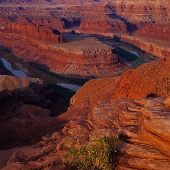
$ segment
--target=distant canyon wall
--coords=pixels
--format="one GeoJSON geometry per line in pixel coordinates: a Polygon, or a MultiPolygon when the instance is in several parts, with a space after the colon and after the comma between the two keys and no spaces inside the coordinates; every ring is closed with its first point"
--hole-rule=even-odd
{"type": "MultiPolygon", "coordinates": [[[[18,18],[19,21],[21,17],[25,17],[31,21],[31,22],[39,27],[43,26],[52,29],[56,29],[61,32],[70,30],[74,30],[78,33],[92,34],[96,34],[108,36],[112,36],[116,35],[122,38],[122,40],[132,44],[140,48],[145,51],[162,58],[170,56],[170,5],[169,1],[160,0],[152,1],[153,0],[145,1],[138,1],[130,0],[125,2],[119,0],[107,2],[103,0],[98,3],[93,4],[93,2],[88,1],[88,5],[76,5],[80,3],[77,1],[62,1],[62,5],[60,7],[61,2],[57,1],[51,1],[51,3],[55,3],[60,6],[40,7],[43,3],[37,8],[30,6],[25,7],[21,7],[11,8],[13,7],[0,8],[1,12],[1,16],[6,17],[18,18]],[[66,5],[70,2],[75,5],[66,5]]],[[[87,57],[79,57],[85,59],[83,60],[88,61],[99,64],[96,61],[101,59],[101,57],[97,58],[93,61],[87,57]]],[[[42,46],[47,49],[52,48],[39,42],[35,42],[39,44],[38,46],[42,46]]],[[[72,61],[72,57],[66,57],[66,61],[72,61]]],[[[73,57],[74,61],[78,60],[77,57],[73,57]]],[[[86,72],[87,72],[87,67],[85,68],[86,72]]],[[[113,60],[115,61],[115,55],[113,60]]],[[[86,64],[89,62],[85,62],[86,64]]],[[[81,61],[84,59],[79,60],[81,61]]]]}
{"type": "Polygon", "coordinates": [[[121,38],[122,41],[127,42],[133,45],[134,45],[142,50],[143,50],[151,54],[160,58],[168,58],[170,55],[170,46],[169,42],[159,40],[155,40],[150,38],[139,36],[130,36],[122,35],[121,38]]]}
{"type": "Polygon", "coordinates": [[[102,76],[111,75],[118,71],[122,70],[126,66],[120,63],[117,55],[112,53],[112,49],[107,49],[103,48],[99,49],[93,49],[87,47],[79,51],[72,49],[68,47],[63,43],[65,43],[61,34],[58,30],[54,29],[48,29],[44,26],[38,26],[34,24],[30,23],[24,23],[16,21],[17,22],[3,21],[2,19],[0,30],[0,44],[1,44],[9,48],[11,48],[12,52],[22,59],[29,62],[33,62],[41,65],[45,65],[48,70],[53,72],[67,76],[91,76],[98,77],[102,76]],[[59,45],[61,44],[66,46],[59,45]]]}
{"type": "Polygon", "coordinates": [[[19,21],[21,22],[9,22],[5,20],[1,20],[0,33],[5,35],[6,34],[7,34],[9,38],[11,33],[11,39],[16,38],[14,37],[19,37],[23,40],[27,41],[27,39],[31,39],[31,38],[35,40],[42,41],[49,41],[54,43],[58,43],[63,41],[61,34],[58,30],[54,30],[44,27],[46,26],[35,25],[31,23],[25,22],[19,21]]]}

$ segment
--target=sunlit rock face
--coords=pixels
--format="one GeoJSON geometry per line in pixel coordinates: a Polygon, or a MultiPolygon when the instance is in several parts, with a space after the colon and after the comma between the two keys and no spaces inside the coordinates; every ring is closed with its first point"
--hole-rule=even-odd
{"type": "Polygon", "coordinates": [[[8,34],[8,38],[11,34],[11,38],[15,38],[15,36],[22,39],[26,41],[29,41],[29,39],[34,38],[35,41],[49,41],[55,43],[62,42],[62,37],[59,31],[58,30],[54,30],[47,28],[44,26],[35,25],[31,23],[29,23],[23,20],[22,22],[22,20],[18,22],[17,21],[11,22],[7,20],[8,21],[2,19],[1,22],[1,29],[0,27],[1,34],[5,33],[8,34]]]}
{"type": "MultiPolygon", "coordinates": [[[[73,99],[69,110],[56,118],[57,123],[58,130],[51,135],[47,135],[42,138],[40,142],[32,146],[13,149],[0,152],[4,156],[0,158],[0,166],[4,169],[25,169],[38,168],[67,169],[71,165],[66,163],[65,159],[65,155],[74,147],[80,148],[85,146],[94,141],[96,138],[118,136],[118,141],[116,151],[116,160],[114,154],[115,165],[116,169],[134,169],[141,170],[139,169],[158,170],[158,169],[163,170],[170,165],[169,153],[170,147],[169,143],[170,139],[169,123],[170,125],[169,95],[168,84],[167,80],[169,73],[168,67],[170,64],[168,61],[162,60],[162,61],[151,63],[134,70],[130,70],[122,75],[121,77],[100,79],[91,81],[81,89],[79,91],[73,99]],[[79,103],[80,98],[80,94],[85,96],[89,93],[89,101],[83,104],[79,103]],[[142,71],[144,77],[136,80],[134,75],[139,76],[142,71]],[[119,88],[123,88],[126,90],[120,94],[119,88]],[[131,75],[135,81],[136,82],[131,81],[131,75]],[[105,89],[101,90],[102,84],[105,89]],[[145,73],[149,73],[147,78],[145,73]],[[137,84],[135,90],[134,83],[137,84]],[[119,85],[116,84],[119,80],[119,85]],[[157,77],[153,76],[157,74],[157,77]]],[[[23,106],[19,109],[26,115],[39,115],[37,108],[28,106],[23,106]]],[[[40,110],[46,116],[46,111],[40,110]]],[[[37,121],[41,119],[36,117],[37,121]]]]}
{"type": "MultiPolygon", "coordinates": [[[[13,21],[2,19],[1,18],[0,38],[0,43],[5,46],[11,48],[12,52],[22,59],[26,61],[33,62],[37,64],[45,65],[47,69],[56,73],[68,76],[96,77],[100,77],[112,75],[117,72],[118,72],[127,67],[125,64],[120,62],[118,56],[114,54],[111,47],[105,44],[94,38],[82,38],[78,41],[65,41],[61,33],[56,29],[51,28],[48,26],[38,25],[36,21],[32,20],[25,20],[22,17],[20,22],[19,19],[13,21]]],[[[75,36],[71,34],[70,36],[75,36]]]]}
{"type": "Polygon", "coordinates": [[[32,1],[26,2],[22,1],[13,2],[17,6],[7,6],[10,4],[8,2],[2,1],[3,5],[7,5],[5,8],[1,7],[1,16],[19,16],[31,18],[33,23],[46,26],[51,27],[60,31],[71,29],[75,30],[80,33],[96,34],[112,36],[116,35],[122,37],[122,40],[130,43],[137,46],[143,50],[161,58],[166,57],[170,54],[170,43],[169,45],[170,35],[169,31],[170,29],[170,12],[169,1],[164,0],[160,0],[152,1],[153,0],[145,1],[141,0],[137,2],[133,0],[126,1],[107,1],[103,0],[103,1],[43,1],[32,1]],[[19,7],[19,3],[23,5],[23,7],[19,7]],[[35,4],[35,6],[31,6],[31,4],[35,4]]]}
{"type": "MultiPolygon", "coordinates": [[[[139,170],[143,169],[152,170],[167,170],[170,166],[170,80],[170,48],[170,20],[170,11],[169,0],[137,0],[120,1],[90,0],[85,1],[75,0],[27,1],[9,1],[1,0],[0,39],[0,44],[9,48],[18,57],[26,62],[30,62],[41,68],[62,75],[77,78],[87,78],[105,77],[88,81],[84,86],[77,91],[68,104],[67,91],[61,97],[61,89],[51,88],[40,83],[38,79],[20,78],[9,76],[0,76],[0,140],[0,169],[7,170],[17,170],[21,169],[28,170],[35,169],[62,170],[72,168],[65,160],[67,153],[74,147],[81,148],[93,142],[96,138],[117,136],[118,140],[114,159],[109,155],[115,162],[111,169],[124,170],[139,170]],[[156,56],[158,60],[133,69],[126,70],[123,74],[119,75],[124,70],[128,68],[127,63],[118,56],[113,46],[109,46],[107,42],[100,41],[99,35],[109,36],[113,39],[113,35],[117,39],[116,43],[120,45],[120,40],[126,42],[126,48],[130,44],[156,56]],[[69,32],[69,37],[64,36],[69,32]]],[[[0,70],[4,74],[15,74],[17,70],[12,70],[2,58],[1,63],[7,67],[0,70]]],[[[60,86],[76,90],[80,86],[64,83],[57,83],[60,86]]]]}
{"type": "Polygon", "coordinates": [[[170,53],[170,31],[169,33],[170,27],[170,10],[169,1],[160,0],[160,1],[156,0],[158,1],[137,1],[139,2],[133,1],[125,1],[127,2],[119,1],[115,1],[111,2],[112,6],[112,11],[114,11],[118,17],[122,16],[121,17],[123,20],[128,22],[128,27],[130,32],[131,32],[130,36],[124,35],[122,35],[122,40],[130,43],[136,46],[161,58],[168,57],[170,53]]]}
{"type": "Polygon", "coordinates": [[[145,64],[141,66],[136,69],[132,69],[128,70],[123,74],[122,75],[117,77],[103,78],[95,80],[92,80],[86,83],[76,94],[72,99],[71,102],[74,105],[80,105],[85,106],[89,104],[92,104],[101,99],[102,100],[109,97],[114,98],[112,99],[133,98],[146,97],[148,94],[153,93],[159,96],[161,96],[168,97],[170,93],[169,89],[169,85],[170,59],[165,59],[167,60],[162,60],[158,62],[154,62],[149,64],[145,64]],[[112,93],[109,92],[112,91],[112,93]]]}

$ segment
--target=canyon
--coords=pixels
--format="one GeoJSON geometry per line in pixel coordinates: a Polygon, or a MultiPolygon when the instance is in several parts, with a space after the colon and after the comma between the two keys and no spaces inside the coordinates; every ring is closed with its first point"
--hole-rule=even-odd
{"type": "MultiPolygon", "coordinates": [[[[143,65],[139,68],[125,72],[121,77],[106,78],[89,81],[71,100],[71,104],[68,111],[52,119],[48,118],[49,111],[39,107],[38,108],[31,104],[25,104],[21,106],[17,106],[16,115],[24,122],[22,131],[18,131],[19,137],[15,131],[13,133],[18,140],[23,143],[24,138],[32,137],[21,134],[24,132],[30,130],[34,131],[34,117],[36,122],[41,121],[41,125],[36,123],[36,127],[40,125],[41,134],[43,134],[43,128],[47,129],[49,123],[50,127],[48,134],[43,136],[39,142],[31,146],[24,146],[12,149],[4,150],[0,151],[1,157],[0,166],[3,169],[31,169],[35,168],[40,169],[66,169],[74,165],[69,163],[73,161],[71,157],[65,157],[71,148],[80,148],[85,146],[92,142],[97,138],[104,136],[119,136],[118,142],[113,160],[117,160],[113,166],[117,169],[159,169],[163,170],[170,166],[169,153],[169,112],[170,105],[168,96],[170,92],[168,87],[170,68],[170,60],[167,59],[143,65]],[[137,81],[134,82],[137,88],[133,91],[134,86],[126,82],[130,77],[137,81]],[[31,129],[24,129],[24,127],[30,120],[33,124],[31,129]],[[126,90],[125,94],[119,90],[122,87],[117,86],[118,80],[121,86],[126,90]],[[140,79],[141,71],[144,74],[142,82],[140,79]],[[88,94],[89,101],[84,100],[88,94]],[[103,86],[107,90],[100,90],[103,86]],[[43,125],[43,121],[49,121],[43,125]],[[149,78],[150,82],[145,84],[149,78]],[[109,84],[107,88],[106,83],[109,84]]],[[[15,102],[11,99],[18,93],[12,93],[11,97],[6,93],[0,96],[3,100],[8,96],[10,102],[15,102]]],[[[3,148],[11,146],[10,142],[2,144],[3,148]],[[9,146],[4,146],[8,144],[9,146]]],[[[97,167],[105,166],[99,162],[99,164],[89,165],[97,167]]],[[[2,112],[5,106],[1,106],[2,112]]],[[[3,121],[0,126],[4,127],[3,121]]],[[[8,125],[6,128],[10,130],[8,125]]],[[[32,100],[31,95],[29,100],[32,100]]],[[[19,143],[14,144],[19,146],[19,143]]],[[[8,122],[13,121],[9,119],[8,122]]],[[[28,95],[28,92],[24,94],[28,95]]]]}
{"type": "Polygon", "coordinates": [[[13,53],[23,60],[40,64],[45,65],[47,69],[61,75],[62,74],[65,76],[70,75],[86,77],[99,76],[110,75],[121,70],[127,66],[120,62],[117,55],[112,53],[112,48],[99,41],[94,38],[84,38],[83,36],[79,43],[75,42],[63,42],[65,41],[61,34],[58,30],[54,29],[50,31],[43,26],[35,26],[32,23],[28,24],[24,22],[22,23],[13,22],[9,21],[5,22],[1,21],[1,39],[0,37],[1,44],[11,49],[13,53]],[[95,47],[92,45],[95,44],[95,47]]]}
{"type": "Polygon", "coordinates": [[[170,65],[170,0],[140,0],[136,1],[132,0],[125,1],[115,0],[108,1],[104,0],[60,0],[40,1],[0,0],[0,139],[0,170],[29,170],[40,169],[44,170],[91,169],[109,170],[113,169],[118,170],[170,170],[170,65]]]}
{"type": "MultiPolygon", "coordinates": [[[[44,37],[48,43],[42,42],[44,39],[37,39],[37,41],[25,40],[29,44],[23,43],[16,39],[14,43],[10,42],[7,34],[11,34],[14,31],[16,35],[15,29],[10,33],[4,33],[1,28],[1,43],[12,49],[16,55],[23,59],[35,62],[39,64],[45,65],[52,71],[58,74],[61,74],[65,76],[84,76],[97,77],[110,76],[118,73],[122,70],[128,68],[126,63],[122,63],[121,57],[114,54],[111,54],[116,45],[105,43],[105,41],[96,39],[96,36],[93,36],[95,40],[82,37],[87,41],[76,41],[82,38],[77,35],[82,34],[94,34],[112,37],[119,37],[122,41],[133,45],[152,55],[161,58],[167,57],[170,51],[169,46],[169,30],[170,26],[169,15],[169,8],[168,1],[162,1],[164,0],[154,3],[148,0],[147,5],[142,1],[137,2],[129,1],[126,4],[122,1],[107,2],[103,1],[93,3],[89,1],[88,4],[81,6],[78,1],[74,2],[69,1],[70,5],[63,1],[61,6],[61,2],[50,2],[55,4],[50,7],[50,3],[48,6],[38,5],[38,2],[35,2],[37,7],[31,6],[27,6],[27,2],[20,7],[20,3],[19,2],[12,7],[7,3],[6,8],[2,2],[1,9],[1,14],[2,18],[7,17],[16,20],[16,24],[24,24],[20,21],[27,20],[24,22],[29,22],[30,29],[43,29],[42,34],[45,29],[51,29],[51,34],[45,37],[44,37]],[[59,40],[54,41],[52,37],[55,29],[58,35],[60,33],[59,40]],[[62,33],[72,31],[68,37],[64,37],[69,40],[65,42],[62,33]],[[90,57],[94,52],[96,56],[95,59],[90,57]],[[27,52],[31,53],[29,59],[26,55],[27,52]],[[103,52],[107,62],[102,58],[103,52]],[[19,44],[14,47],[10,44],[19,44]],[[40,55],[40,51],[42,52],[44,56],[40,55]],[[46,56],[50,56],[50,58],[46,59],[46,56]],[[89,44],[95,44],[95,47],[89,44]],[[103,61],[98,63],[99,59],[103,61]],[[60,44],[56,42],[60,40],[60,44]],[[76,33],[73,36],[71,33],[76,33]],[[24,44],[24,49],[21,45],[24,44]],[[33,47],[29,47],[32,45],[33,43],[33,47]],[[70,37],[75,37],[70,39],[70,37]]],[[[19,30],[22,32],[22,25],[19,30]]],[[[42,35],[39,32],[39,37],[42,35]]]]}

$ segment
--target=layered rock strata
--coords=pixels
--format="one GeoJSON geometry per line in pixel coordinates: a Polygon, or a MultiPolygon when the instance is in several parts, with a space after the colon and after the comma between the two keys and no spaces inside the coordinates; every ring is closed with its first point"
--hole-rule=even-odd
{"type": "Polygon", "coordinates": [[[67,169],[67,165],[63,161],[65,160],[64,155],[66,154],[70,147],[78,147],[83,146],[96,138],[103,136],[112,136],[116,134],[120,136],[117,148],[117,156],[116,169],[141,169],[163,170],[170,166],[169,154],[169,120],[170,122],[168,105],[165,99],[161,98],[148,98],[150,99],[127,100],[112,100],[109,102],[103,101],[99,102],[90,109],[90,111],[80,109],[75,112],[76,109],[70,110],[69,114],[73,112],[80,116],[68,120],[68,114],[59,118],[62,120],[66,120],[68,121],[60,134],[55,132],[52,136],[46,136],[37,144],[32,147],[25,147],[7,151],[0,151],[1,155],[6,159],[1,162],[2,169],[25,169],[40,168],[67,169]]]}
{"type": "MultiPolygon", "coordinates": [[[[115,34],[123,34],[127,33],[127,27],[126,23],[125,23],[118,18],[113,18],[112,16],[113,12],[112,11],[108,11],[107,6],[95,5],[97,6],[92,6],[78,7],[81,9],[78,9],[77,7],[78,12],[80,10],[81,15],[82,14],[81,18],[80,27],[78,28],[78,32],[80,32],[92,34],[99,34],[104,35],[111,36],[115,34]]],[[[70,9],[74,10],[73,7],[70,9]]]]}
{"type": "Polygon", "coordinates": [[[145,64],[141,66],[136,69],[130,69],[120,76],[116,77],[105,78],[94,80],[92,80],[86,83],[76,94],[72,99],[71,102],[74,105],[81,106],[85,105],[84,106],[95,103],[95,101],[98,101],[101,97],[101,100],[108,99],[106,98],[111,97],[115,99],[128,98],[134,98],[145,97],[149,94],[152,93],[157,95],[160,96],[168,97],[170,94],[169,74],[170,72],[170,61],[168,57],[168,59],[162,60],[158,62],[153,62],[149,64],[145,64]],[[112,92],[110,95],[110,91],[112,92]]]}
{"type": "Polygon", "coordinates": [[[154,39],[149,37],[145,37],[141,35],[141,36],[136,35],[132,36],[122,35],[121,38],[122,41],[127,42],[151,54],[160,58],[168,58],[170,54],[170,45],[169,41],[164,41],[160,39],[154,39]]]}
{"type": "Polygon", "coordinates": [[[7,34],[7,38],[18,39],[20,38],[26,41],[28,41],[32,38],[34,37],[34,40],[41,41],[47,41],[51,42],[56,43],[62,42],[62,37],[59,31],[57,30],[51,30],[47,28],[40,26],[27,23],[26,22],[22,23],[21,21],[19,22],[9,22],[5,20],[2,20],[1,23],[0,31],[2,37],[2,34],[7,34]]]}
{"type": "Polygon", "coordinates": [[[155,23],[160,23],[165,24],[169,23],[169,19],[170,15],[169,10],[169,1],[162,0],[158,0],[154,1],[150,0],[146,1],[140,0],[136,2],[136,1],[131,0],[124,2],[125,1],[115,0],[117,1],[112,1],[108,4],[112,6],[112,11],[113,11],[118,15],[122,17],[130,22],[138,24],[155,23]]]}
{"type": "Polygon", "coordinates": [[[62,36],[58,30],[47,30],[42,26],[38,26],[31,24],[12,22],[2,21],[0,33],[0,43],[7,47],[11,48],[12,52],[16,54],[20,58],[24,60],[29,62],[33,62],[38,64],[45,65],[47,69],[56,73],[68,76],[96,77],[112,75],[122,70],[126,67],[124,64],[120,63],[119,59],[117,55],[112,53],[112,48],[104,44],[93,38],[68,43],[61,43],[63,40],[62,36]]]}
{"type": "Polygon", "coordinates": [[[126,22],[132,23],[132,24],[136,25],[136,29],[130,31],[132,31],[132,32],[130,36],[124,35],[121,36],[123,40],[128,42],[140,48],[145,51],[149,52],[154,55],[163,58],[163,57],[167,57],[170,53],[170,43],[169,45],[170,37],[170,31],[169,33],[170,27],[170,16],[169,1],[165,1],[161,0],[163,1],[137,1],[139,2],[133,1],[129,1],[125,3],[122,1],[115,1],[110,4],[109,5],[111,9],[116,15],[120,17],[126,22]]]}
{"type": "Polygon", "coordinates": [[[97,138],[104,137],[118,136],[118,143],[116,149],[117,152],[115,162],[114,161],[116,169],[130,169],[164,170],[170,167],[170,150],[169,140],[170,136],[169,125],[170,119],[169,115],[170,113],[169,84],[169,60],[162,60],[158,62],[154,62],[143,66],[135,70],[129,70],[121,76],[116,78],[106,78],[97,80],[93,80],[88,83],[73,97],[72,104],[67,112],[63,113],[55,119],[62,124],[63,128],[51,135],[44,136],[41,141],[34,145],[29,147],[25,147],[9,150],[0,151],[0,167],[5,170],[12,169],[31,169],[35,168],[48,169],[68,169],[71,164],[67,164],[66,155],[70,149],[83,147],[92,142],[97,138]],[[86,105],[81,104],[85,99],[84,95],[90,99],[95,98],[92,102],[87,102],[86,105]]]}
{"type": "Polygon", "coordinates": [[[169,142],[168,144],[169,136],[169,111],[166,104],[165,106],[165,100],[161,98],[148,98],[150,99],[127,100],[112,100],[109,102],[105,100],[99,101],[94,105],[91,108],[89,112],[79,110],[84,118],[82,119],[77,118],[68,122],[62,132],[63,132],[65,138],[62,139],[58,146],[60,155],[62,159],[68,148],[75,146],[83,146],[88,140],[88,142],[92,141],[96,138],[103,136],[113,136],[118,133],[120,137],[117,150],[118,151],[117,160],[118,158],[116,169],[148,169],[161,170],[165,169],[170,166],[169,151],[169,142]]]}

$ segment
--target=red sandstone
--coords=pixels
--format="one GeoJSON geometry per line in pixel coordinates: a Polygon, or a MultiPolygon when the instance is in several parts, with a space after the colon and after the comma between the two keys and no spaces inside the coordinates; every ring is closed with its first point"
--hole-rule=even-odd
{"type": "MultiPolygon", "coordinates": [[[[168,76],[170,63],[169,60],[161,60],[161,61],[148,64],[137,69],[128,71],[120,77],[114,78],[107,78],[91,81],[80,90],[73,99],[71,106],[67,112],[59,116],[56,120],[59,122],[63,122],[64,128],[60,131],[54,133],[43,137],[40,142],[32,146],[3,151],[0,151],[1,156],[0,163],[0,167],[6,170],[11,169],[30,169],[34,168],[67,169],[68,167],[65,161],[65,155],[71,147],[82,147],[91,142],[96,138],[104,136],[109,136],[118,135],[123,137],[119,139],[117,149],[118,153],[118,160],[116,163],[116,169],[120,170],[125,169],[141,169],[156,170],[158,169],[163,170],[170,166],[169,152],[170,148],[169,142],[170,138],[169,124],[170,120],[169,115],[169,98],[158,97],[158,95],[165,97],[169,95],[168,84],[168,76]],[[92,103],[80,104],[85,95],[92,101],[92,103]],[[108,87],[105,83],[109,83],[108,87]],[[105,90],[101,90],[104,86],[105,90]]],[[[24,112],[31,114],[39,115],[40,111],[42,114],[42,109],[29,106],[23,106],[22,109],[22,116],[24,112]]],[[[33,117],[38,121],[41,119],[38,117],[33,117]]]]}

